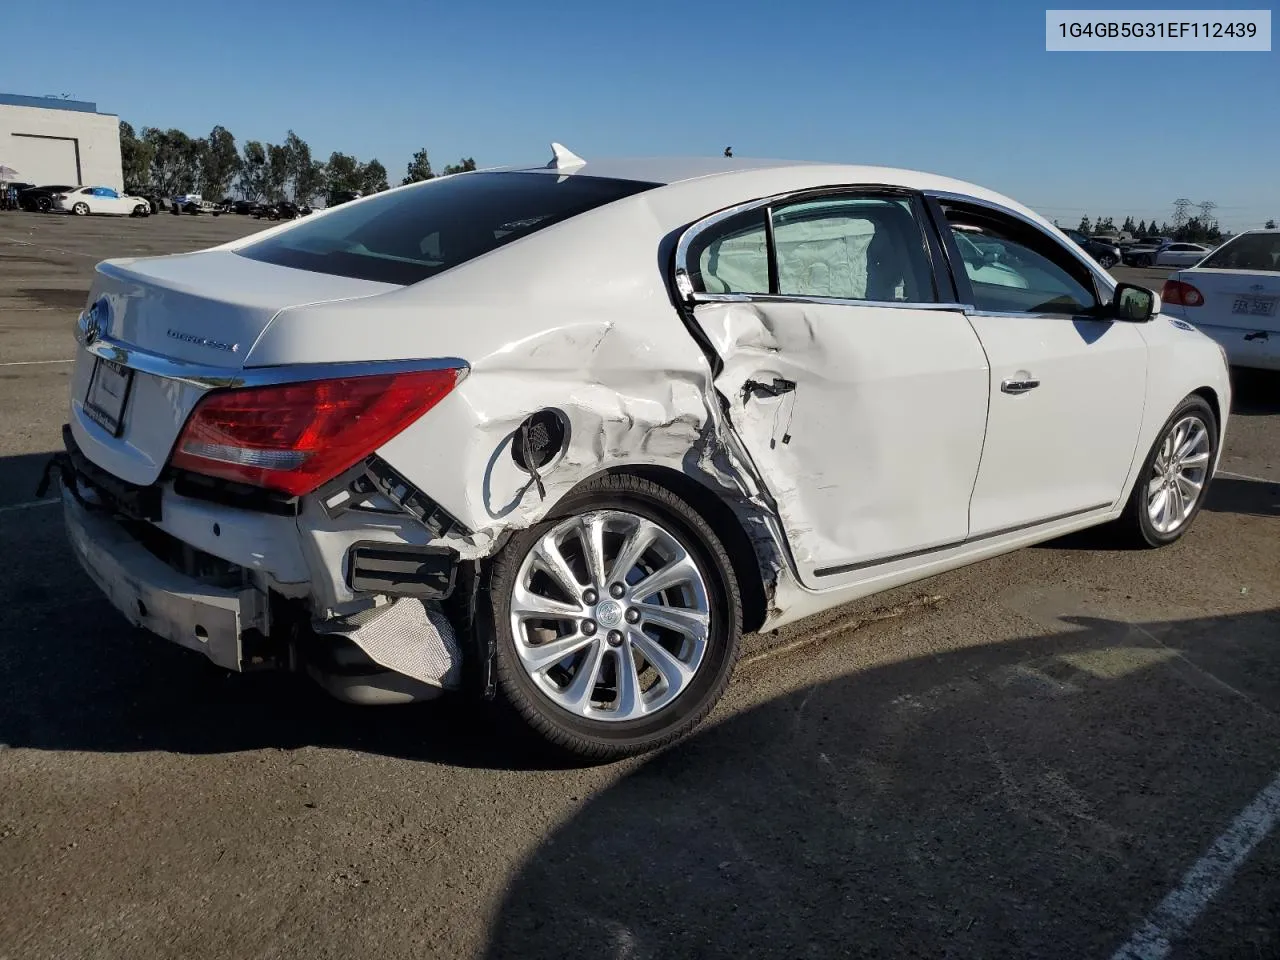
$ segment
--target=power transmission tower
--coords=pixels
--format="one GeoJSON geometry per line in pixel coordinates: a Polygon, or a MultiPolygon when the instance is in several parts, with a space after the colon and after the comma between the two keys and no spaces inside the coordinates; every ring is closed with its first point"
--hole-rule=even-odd
{"type": "Polygon", "coordinates": [[[1180,198],[1174,201],[1174,225],[1176,229],[1182,228],[1186,223],[1189,218],[1188,211],[1193,205],[1192,201],[1186,198],[1180,198]]]}
{"type": "Polygon", "coordinates": [[[1217,219],[1212,215],[1218,204],[1212,201],[1204,201],[1199,204],[1200,216],[1201,223],[1207,228],[1217,219]]]}

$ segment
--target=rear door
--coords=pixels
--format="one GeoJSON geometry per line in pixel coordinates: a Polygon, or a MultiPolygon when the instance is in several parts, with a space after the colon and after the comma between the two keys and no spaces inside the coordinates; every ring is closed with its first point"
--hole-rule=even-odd
{"type": "Polygon", "coordinates": [[[701,337],[713,348],[721,365],[714,382],[728,404],[730,424],[776,504],[803,584],[813,588],[833,587],[865,576],[866,567],[963,541],[968,534],[968,504],[981,455],[989,379],[981,345],[955,298],[917,196],[882,189],[851,188],[784,198],[696,224],[680,241],[677,278],[701,337]]]}
{"type": "Polygon", "coordinates": [[[956,276],[961,298],[973,304],[969,315],[990,363],[990,408],[982,457],[969,514],[970,537],[982,537],[1113,506],[1120,497],[1132,463],[1142,419],[1146,387],[1146,345],[1136,325],[1096,318],[1101,298],[1100,275],[1046,231],[1013,213],[974,203],[945,199],[935,208],[954,245],[953,262],[965,266],[956,276]]]}

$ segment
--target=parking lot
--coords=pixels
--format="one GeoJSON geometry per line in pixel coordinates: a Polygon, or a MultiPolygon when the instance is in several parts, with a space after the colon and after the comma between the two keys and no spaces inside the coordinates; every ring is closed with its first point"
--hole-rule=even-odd
{"type": "MultiPolygon", "coordinates": [[[[0,214],[0,865],[0,960],[130,957],[830,957],[1280,957],[1280,778],[1280,378],[1240,377],[1221,473],[1193,530],[1164,551],[1124,551],[1089,532],[886,593],[769,636],[751,637],[729,694],[693,739],[661,755],[589,769],[556,769],[512,734],[496,710],[460,701],[367,710],[338,704],[303,677],[223,675],[195,656],[127,627],[78,568],[63,541],[59,510],[33,493],[46,456],[60,445],[76,313],[83,306],[95,261],[108,257],[198,249],[270,225],[243,216],[109,219],[0,214]]],[[[1159,288],[1162,271],[1119,269],[1115,275],[1159,288]]]]}

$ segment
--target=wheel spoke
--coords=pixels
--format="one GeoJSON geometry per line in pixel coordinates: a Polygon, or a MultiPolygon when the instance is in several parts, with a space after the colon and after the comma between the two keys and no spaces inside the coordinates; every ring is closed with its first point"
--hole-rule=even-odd
{"type": "Polygon", "coordinates": [[[594,643],[588,650],[571,682],[560,695],[560,702],[568,709],[580,714],[589,713],[593,693],[598,681],[604,658],[605,645],[598,636],[593,639],[594,643]]]}
{"type": "Polygon", "coordinates": [[[598,591],[606,588],[604,562],[604,553],[603,538],[605,521],[603,515],[595,514],[579,518],[578,531],[590,582],[598,591]]]}
{"type": "Polygon", "coordinates": [[[1158,529],[1162,529],[1164,522],[1169,500],[1169,489],[1162,487],[1152,500],[1149,507],[1149,514],[1153,523],[1158,529]]]}
{"type": "Polygon", "coordinates": [[[683,688],[692,678],[694,671],[659,643],[641,630],[629,630],[631,643],[636,647],[647,662],[662,676],[670,690],[677,691],[683,688]]]}
{"type": "Polygon", "coordinates": [[[583,588],[576,578],[555,541],[551,536],[546,536],[537,545],[532,552],[535,562],[539,568],[552,577],[565,594],[576,602],[580,598],[583,588]]]}
{"type": "Polygon", "coordinates": [[[518,643],[517,649],[521,658],[532,673],[540,673],[553,666],[597,640],[596,636],[587,636],[576,633],[541,644],[532,644],[518,643]]]}
{"type": "Polygon", "coordinates": [[[709,623],[709,614],[697,610],[652,604],[639,604],[638,606],[646,623],[662,626],[699,640],[706,639],[709,623]]]}
{"type": "Polygon", "coordinates": [[[645,710],[636,663],[629,641],[624,640],[623,644],[614,652],[617,681],[617,695],[614,707],[615,714],[621,719],[643,714],[645,710]]]}
{"type": "Polygon", "coordinates": [[[511,607],[511,614],[520,620],[539,618],[554,620],[559,619],[576,619],[582,615],[583,609],[578,603],[570,604],[536,594],[519,582],[513,592],[511,607]]]}
{"type": "Polygon", "coordinates": [[[1190,454],[1182,459],[1181,464],[1183,470],[1190,468],[1201,468],[1206,467],[1209,461],[1209,452],[1199,452],[1201,453],[1190,454]]]}
{"type": "Polygon", "coordinates": [[[1194,504],[1199,495],[1203,485],[1194,481],[1180,473],[1176,478],[1176,482],[1181,498],[1182,496],[1188,505],[1194,504]]]}
{"type": "Polygon", "coordinates": [[[609,582],[625,582],[626,577],[657,538],[660,531],[656,526],[642,518],[631,529],[617,553],[608,576],[609,582]]]}
{"type": "Polygon", "coordinates": [[[640,601],[672,587],[690,583],[699,583],[701,579],[696,566],[688,554],[681,550],[677,558],[637,583],[630,590],[631,596],[640,601]]]}
{"type": "Polygon", "coordinates": [[[1175,459],[1182,460],[1201,444],[1207,435],[1198,422],[1189,424],[1183,438],[1183,442],[1179,445],[1175,454],[1175,459]]]}
{"type": "Polygon", "coordinates": [[[1148,495],[1149,503],[1153,503],[1156,496],[1163,486],[1163,475],[1162,474],[1153,478],[1148,485],[1148,495]]]}

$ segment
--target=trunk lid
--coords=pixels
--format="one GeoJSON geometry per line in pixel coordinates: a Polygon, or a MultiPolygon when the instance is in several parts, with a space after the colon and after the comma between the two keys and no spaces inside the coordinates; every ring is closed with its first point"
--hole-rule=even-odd
{"type": "Polygon", "coordinates": [[[1173,278],[1194,286],[1204,297],[1204,305],[1184,309],[1181,315],[1196,325],[1217,326],[1280,333],[1280,272],[1205,268],[1180,270],[1173,278]]]}
{"type": "Polygon", "coordinates": [[[309,272],[254,261],[230,251],[216,250],[168,257],[107,261],[99,265],[88,301],[98,322],[97,342],[78,349],[71,385],[71,427],[78,446],[90,460],[129,483],[148,484],[156,481],[190,412],[205,390],[180,378],[139,360],[139,353],[211,370],[241,370],[255,342],[279,311],[288,307],[373,296],[402,288],[387,284],[309,272]],[[102,368],[104,354],[118,360],[123,370],[102,368]]]}

